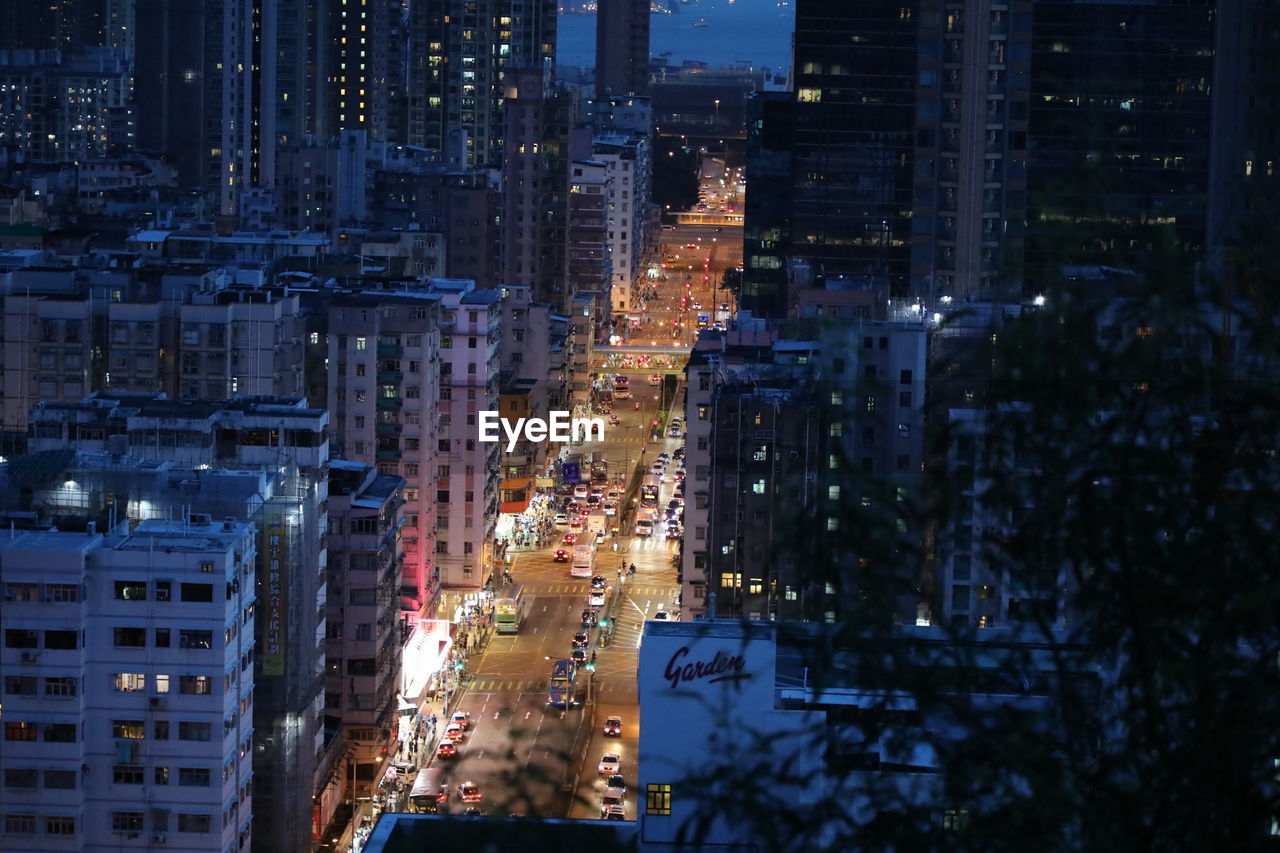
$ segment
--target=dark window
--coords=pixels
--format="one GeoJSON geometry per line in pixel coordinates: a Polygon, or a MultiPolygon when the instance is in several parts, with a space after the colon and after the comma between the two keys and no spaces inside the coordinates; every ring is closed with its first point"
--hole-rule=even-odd
{"type": "Polygon", "coordinates": [[[181,721],[179,724],[179,740],[206,741],[211,740],[211,727],[210,723],[181,721]]]}
{"type": "Polygon", "coordinates": [[[155,628],[155,644],[157,647],[166,648],[170,646],[170,629],[166,628],[155,628]]]}
{"type": "Polygon", "coordinates": [[[209,787],[211,778],[210,770],[206,768],[195,768],[181,767],[178,772],[178,784],[182,786],[192,786],[209,787]]]}
{"type": "Polygon", "coordinates": [[[52,789],[74,789],[76,786],[76,771],[72,770],[44,770],[44,787],[52,789]]]}
{"type": "Polygon", "coordinates": [[[900,371],[900,384],[907,385],[911,384],[913,380],[913,372],[909,369],[905,369],[900,371]]]}
{"type": "Polygon", "coordinates": [[[78,631],[72,630],[47,630],[45,633],[45,649],[68,650],[72,650],[78,648],[78,631]]]}
{"type": "Polygon", "coordinates": [[[38,776],[36,768],[11,768],[4,771],[4,783],[5,787],[27,788],[33,788],[37,787],[38,776]]]}
{"type": "Polygon", "coordinates": [[[181,600],[185,602],[198,602],[205,603],[212,602],[213,598],[213,588],[212,584],[199,583],[181,583],[181,600]]]}
{"type": "Polygon", "coordinates": [[[35,695],[37,687],[37,679],[32,676],[6,676],[4,682],[4,693],[18,695],[35,695]]]}
{"type": "Polygon", "coordinates": [[[38,648],[39,638],[38,634],[35,630],[19,629],[7,629],[5,632],[5,646],[9,648],[38,648]]]}
{"type": "Polygon", "coordinates": [[[143,828],[144,812],[138,812],[112,811],[112,829],[116,832],[140,832],[143,828]]]}
{"type": "Polygon", "coordinates": [[[146,645],[146,629],[142,627],[116,627],[114,630],[114,645],[118,647],[141,647],[146,645]]]}
{"type": "Polygon", "coordinates": [[[55,723],[51,724],[46,724],[43,729],[43,740],[47,742],[58,742],[73,743],[77,741],[77,725],[73,723],[55,723]]]}

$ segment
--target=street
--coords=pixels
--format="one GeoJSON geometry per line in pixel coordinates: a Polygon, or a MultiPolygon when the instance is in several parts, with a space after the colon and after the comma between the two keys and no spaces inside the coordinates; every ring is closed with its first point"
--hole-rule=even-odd
{"type": "MultiPolygon", "coordinates": [[[[470,713],[472,725],[454,758],[435,758],[434,743],[423,758],[441,769],[452,794],[446,811],[458,814],[467,808],[455,794],[461,782],[474,782],[482,791],[481,812],[494,815],[526,814],[552,817],[599,818],[605,777],[596,770],[604,753],[619,754],[621,776],[634,785],[638,734],[636,670],[644,621],[663,608],[678,612],[675,557],[680,541],[665,538],[665,523],[649,537],[633,537],[630,525],[598,546],[595,570],[617,594],[611,644],[600,648],[600,627],[588,629],[596,667],[582,666],[576,677],[577,705],[566,710],[548,703],[548,681],[553,660],[569,657],[572,635],[580,630],[591,580],[569,576],[569,565],[552,560],[568,527],[562,526],[538,548],[512,551],[511,574],[530,600],[524,621],[516,635],[493,635],[483,650],[471,657],[454,708],[470,713]],[[612,714],[623,720],[621,737],[605,737],[601,725],[612,714]],[[634,562],[636,575],[624,573],[634,562]]],[[[629,344],[690,346],[700,329],[726,320],[733,309],[732,297],[719,287],[724,270],[741,264],[741,232],[738,227],[682,224],[663,228],[660,256],[648,279],[649,295],[640,316],[641,326],[628,329],[629,344]]],[[[604,442],[583,449],[605,451],[610,479],[633,476],[639,462],[651,463],[661,452],[674,453],[682,439],[648,440],[658,409],[659,386],[651,386],[639,368],[630,381],[631,398],[613,401],[621,423],[607,428],[604,442]]],[[[700,211],[741,210],[741,192],[736,175],[711,160],[702,174],[700,211]]],[[[669,476],[661,485],[659,507],[667,506],[676,484],[669,476]]],[[[630,789],[626,801],[627,818],[635,818],[636,794],[630,789]]]]}

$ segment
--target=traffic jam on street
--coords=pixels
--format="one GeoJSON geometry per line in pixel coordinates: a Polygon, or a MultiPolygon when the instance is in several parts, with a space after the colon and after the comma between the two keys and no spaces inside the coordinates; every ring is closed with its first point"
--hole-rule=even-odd
{"type": "MultiPolygon", "coordinates": [[[[593,414],[608,420],[604,441],[574,445],[561,456],[554,483],[537,502],[544,517],[518,526],[519,546],[500,548],[504,567],[494,591],[494,625],[468,659],[449,703],[414,753],[398,807],[414,812],[634,819],[633,783],[639,731],[636,671],[644,621],[679,619],[677,571],[683,534],[684,490],[683,371],[644,353],[616,359],[613,373],[593,375],[593,414]]],[[[659,251],[645,273],[643,308],[629,316],[624,344],[689,347],[699,330],[723,325],[733,306],[720,284],[724,271],[741,263],[740,230],[721,226],[682,224],[664,227],[659,251]]],[[[704,170],[699,210],[740,210],[739,174],[712,161],[704,170]]]]}

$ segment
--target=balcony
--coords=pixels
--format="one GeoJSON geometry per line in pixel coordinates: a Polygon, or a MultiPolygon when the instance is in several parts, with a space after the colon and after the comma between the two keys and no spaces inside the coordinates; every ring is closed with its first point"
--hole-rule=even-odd
{"type": "Polygon", "coordinates": [[[384,343],[380,342],[377,347],[377,357],[397,358],[403,356],[403,346],[399,343],[384,343]]]}
{"type": "Polygon", "coordinates": [[[379,371],[376,375],[378,384],[390,384],[399,385],[403,380],[404,376],[402,372],[398,371],[379,371]]]}
{"type": "Polygon", "coordinates": [[[403,399],[399,397],[378,397],[376,403],[376,407],[381,410],[397,410],[403,408],[403,399]]]}
{"type": "Polygon", "coordinates": [[[376,429],[377,435],[399,435],[403,429],[403,425],[399,423],[383,422],[379,422],[376,429]]]}

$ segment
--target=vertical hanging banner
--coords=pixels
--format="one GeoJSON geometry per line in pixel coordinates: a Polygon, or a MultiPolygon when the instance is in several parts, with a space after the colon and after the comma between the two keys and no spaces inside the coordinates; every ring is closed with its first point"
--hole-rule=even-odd
{"type": "Polygon", "coordinates": [[[269,516],[263,531],[262,552],[265,569],[263,588],[266,607],[266,618],[264,636],[265,644],[263,670],[264,675],[279,676],[284,674],[286,633],[286,569],[288,554],[287,533],[282,514],[277,513],[269,516]]]}

